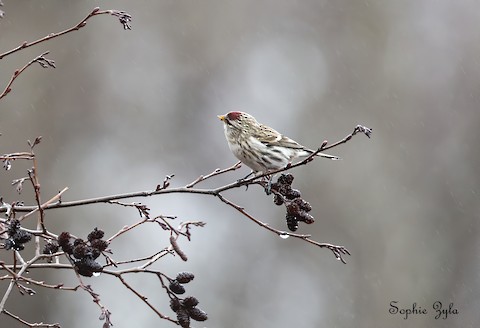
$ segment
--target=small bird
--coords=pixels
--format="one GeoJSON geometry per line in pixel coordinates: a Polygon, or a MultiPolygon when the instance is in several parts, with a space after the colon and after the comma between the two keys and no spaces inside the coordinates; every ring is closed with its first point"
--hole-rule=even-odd
{"type": "MultiPolygon", "coordinates": [[[[255,118],[249,114],[243,112],[233,111],[217,117],[224,122],[224,131],[230,149],[235,156],[243,163],[252,169],[253,172],[267,172],[285,167],[295,159],[310,156],[314,151],[303,146],[291,139],[281,134],[272,128],[257,122],[255,118]]],[[[335,160],[341,159],[339,157],[321,153],[316,155],[335,160]]]]}

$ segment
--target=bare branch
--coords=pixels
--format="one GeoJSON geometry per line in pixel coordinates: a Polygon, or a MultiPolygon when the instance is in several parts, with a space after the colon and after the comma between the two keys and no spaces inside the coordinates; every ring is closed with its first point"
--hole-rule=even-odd
{"type": "Polygon", "coordinates": [[[26,152],[19,152],[15,153],[0,155],[0,160],[12,160],[23,159],[32,160],[34,156],[32,153],[26,152]]]}
{"type": "Polygon", "coordinates": [[[51,67],[55,67],[54,61],[43,57],[49,53],[49,51],[47,51],[42,54],[36,57],[27,63],[26,65],[19,69],[14,72],[10,80],[4,90],[0,95],[0,100],[4,97],[11,91],[11,87],[13,83],[23,71],[24,71],[30,66],[35,63],[39,63],[43,68],[51,67]]]}
{"type": "Polygon", "coordinates": [[[60,324],[56,323],[52,324],[36,323],[30,323],[16,315],[4,309],[3,310],[2,312],[21,323],[29,327],[46,327],[57,328],[61,328],[60,324]]]}
{"type": "MultiPolygon", "coordinates": [[[[138,292],[138,291],[126,282],[122,275],[128,272],[123,272],[125,273],[111,273],[114,275],[120,280],[123,285],[133,293],[153,311],[161,318],[170,321],[174,323],[178,323],[175,320],[161,313],[154,305],[147,300],[149,299],[138,292]]],[[[132,272],[150,272],[152,271],[143,270],[141,271],[129,271],[132,272]]],[[[151,272],[157,274],[159,274],[156,272],[151,272]]]]}
{"type": "Polygon", "coordinates": [[[224,169],[220,169],[218,168],[209,174],[205,175],[206,176],[201,175],[196,179],[190,183],[185,186],[185,188],[191,188],[197,184],[210,178],[227,172],[236,170],[240,168],[242,163],[240,161],[235,164],[229,167],[224,169]]]}
{"type": "MultiPolygon", "coordinates": [[[[24,273],[29,267],[40,259],[45,258],[45,256],[43,255],[35,255],[30,261],[26,262],[23,263],[21,269],[17,272],[16,276],[22,276],[24,273]]],[[[12,278],[8,287],[1,301],[0,302],[0,313],[4,311],[6,302],[10,294],[15,283],[16,279],[12,278]]],[[[15,265],[11,267],[14,269],[15,265]]]]}
{"type": "MultiPolygon", "coordinates": [[[[61,204],[60,200],[62,195],[68,190],[68,187],[63,188],[60,192],[44,203],[40,206],[32,206],[29,211],[17,211],[17,205],[11,207],[14,212],[30,212],[26,214],[19,218],[19,222],[34,214],[41,208],[43,210],[48,209],[50,205],[54,203],[57,204],[61,204]]],[[[2,209],[0,206],[0,212],[2,212],[3,207],[2,209]]],[[[24,206],[19,206],[23,209],[24,206]]]]}
{"type": "Polygon", "coordinates": [[[4,53],[0,54],[0,60],[7,56],[21,50],[60,36],[64,35],[71,32],[78,30],[86,25],[87,21],[94,16],[109,14],[118,17],[125,29],[131,29],[129,23],[131,20],[131,16],[125,12],[116,10],[105,10],[101,11],[99,7],[96,7],[83,19],[77,24],[63,31],[55,33],[51,33],[40,39],[30,42],[24,42],[20,45],[4,53]]]}

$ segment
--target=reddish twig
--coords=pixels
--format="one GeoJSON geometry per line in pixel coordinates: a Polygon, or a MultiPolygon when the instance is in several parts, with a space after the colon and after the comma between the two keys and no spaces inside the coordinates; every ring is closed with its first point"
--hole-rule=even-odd
{"type": "Polygon", "coordinates": [[[4,161],[5,160],[12,160],[23,159],[32,160],[34,156],[31,153],[27,152],[16,152],[18,153],[5,154],[0,156],[0,160],[4,161]]]}
{"type": "Polygon", "coordinates": [[[139,267],[146,267],[155,262],[159,259],[169,254],[172,254],[172,251],[170,251],[166,248],[163,249],[151,255],[139,258],[120,261],[115,261],[109,265],[104,266],[106,267],[109,266],[114,265],[118,266],[124,264],[129,264],[139,262],[147,262],[143,265],[139,267]]]}
{"type": "MultiPolygon", "coordinates": [[[[16,273],[16,277],[19,277],[23,275],[28,269],[28,268],[39,260],[45,258],[49,257],[42,254],[34,256],[32,259],[26,262],[22,260],[21,258],[18,252],[16,252],[17,258],[18,256],[21,260],[22,264],[20,270],[16,273]]],[[[15,277],[11,277],[10,283],[1,301],[0,302],[0,313],[4,311],[5,309],[6,302],[9,296],[16,281],[15,277]]],[[[6,267],[15,270],[15,265],[11,265],[13,266],[4,266],[6,267]]]]}
{"type": "Polygon", "coordinates": [[[236,170],[240,168],[242,163],[240,161],[230,167],[224,169],[220,169],[218,168],[209,174],[205,175],[206,176],[201,175],[196,179],[190,183],[185,186],[185,188],[191,188],[197,184],[210,178],[227,172],[236,170]]]}
{"type": "Polygon", "coordinates": [[[4,97],[11,91],[11,87],[13,83],[23,71],[24,71],[30,66],[35,63],[39,63],[42,67],[46,68],[47,67],[51,67],[55,68],[55,64],[53,60],[48,59],[43,56],[47,55],[50,51],[47,51],[42,54],[34,58],[21,68],[15,71],[10,79],[10,80],[4,90],[0,95],[0,100],[4,97]]]}
{"type": "Polygon", "coordinates": [[[227,199],[220,194],[218,196],[221,201],[235,209],[254,222],[264,228],[272,232],[285,239],[291,237],[303,240],[309,243],[317,246],[321,248],[326,248],[331,250],[337,259],[346,265],[346,262],[342,256],[346,254],[350,256],[350,252],[343,246],[339,246],[327,243],[323,243],[310,239],[311,235],[305,234],[297,234],[281,230],[276,229],[261,221],[251,215],[247,212],[243,208],[227,199]]]}
{"type": "Polygon", "coordinates": [[[117,273],[111,272],[109,273],[117,277],[124,286],[134,294],[161,318],[177,324],[178,322],[170,317],[163,314],[151,303],[148,300],[148,298],[140,293],[134,288],[129,284],[125,280],[122,275],[127,273],[142,272],[146,272],[153,273],[158,275],[158,272],[154,271],[144,270],[139,270],[135,271],[125,271],[117,273]]]}
{"type": "Polygon", "coordinates": [[[108,14],[118,17],[125,29],[131,29],[129,23],[131,20],[131,16],[123,11],[113,10],[105,10],[101,11],[99,7],[96,7],[83,19],[77,24],[63,31],[55,33],[51,33],[40,39],[30,42],[24,42],[20,45],[10,50],[0,54],[0,60],[7,56],[21,50],[60,36],[64,35],[71,32],[78,30],[86,25],[87,21],[94,16],[108,14]]]}
{"type": "Polygon", "coordinates": [[[125,226],[115,234],[108,239],[107,240],[108,244],[109,243],[116,238],[123,234],[148,221],[150,220],[148,219],[150,218],[146,217],[145,218],[129,226],[125,226]]]}
{"type": "MultiPolygon", "coordinates": [[[[48,209],[51,204],[53,203],[57,204],[61,204],[60,200],[62,195],[68,190],[68,187],[63,188],[60,192],[44,203],[39,206],[32,206],[30,211],[17,211],[17,206],[20,206],[23,210],[23,206],[18,205],[12,206],[12,211],[17,212],[30,212],[18,218],[20,222],[21,221],[34,214],[41,209],[44,210],[48,209]]],[[[1,209],[0,207],[0,211],[1,213],[1,209]]]]}
{"type": "Polygon", "coordinates": [[[22,324],[28,327],[44,327],[57,328],[61,328],[60,324],[56,323],[52,324],[38,323],[30,323],[16,315],[12,313],[5,309],[4,308],[2,312],[21,323],[22,324]]]}

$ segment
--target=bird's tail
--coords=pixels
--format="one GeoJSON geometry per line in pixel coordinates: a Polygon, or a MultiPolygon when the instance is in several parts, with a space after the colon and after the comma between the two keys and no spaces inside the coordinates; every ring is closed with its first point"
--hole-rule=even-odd
{"type": "Polygon", "coordinates": [[[341,158],[337,156],[327,154],[323,153],[319,153],[315,155],[318,156],[326,158],[333,160],[341,160],[341,158]]]}
{"type": "MultiPolygon", "coordinates": [[[[333,160],[341,160],[341,158],[337,156],[327,154],[319,152],[319,153],[316,154],[316,156],[327,158],[333,160]]],[[[315,151],[312,150],[307,148],[304,148],[303,151],[298,157],[304,157],[311,156],[315,151]]]]}

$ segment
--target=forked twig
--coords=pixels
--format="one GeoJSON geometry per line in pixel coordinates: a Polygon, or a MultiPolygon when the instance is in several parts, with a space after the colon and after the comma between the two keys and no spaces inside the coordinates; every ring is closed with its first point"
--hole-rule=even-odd
{"type": "Polygon", "coordinates": [[[18,77],[18,76],[34,63],[38,63],[44,68],[50,67],[55,68],[55,61],[51,60],[44,57],[50,52],[48,50],[40,55],[31,60],[25,65],[21,68],[15,71],[11,77],[10,80],[7,85],[3,91],[0,95],[0,100],[4,97],[11,91],[11,87],[13,83],[18,77]]]}
{"type": "Polygon", "coordinates": [[[51,33],[37,40],[30,42],[26,41],[14,48],[1,54],[0,55],[0,59],[3,59],[4,57],[24,49],[46,41],[66,34],[74,31],[78,30],[86,25],[87,21],[94,16],[108,14],[118,17],[125,29],[131,29],[130,23],[131,19],[130,15],[123,11],[113,10],[102,10],[101,11],[99,7],[95,7],[88,15],[77,24],[67,29],[60,32],[55,33],[51,33]]]}

